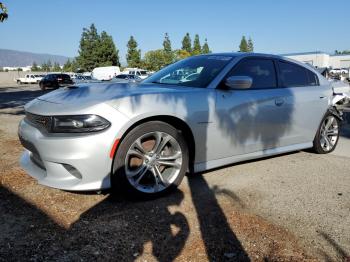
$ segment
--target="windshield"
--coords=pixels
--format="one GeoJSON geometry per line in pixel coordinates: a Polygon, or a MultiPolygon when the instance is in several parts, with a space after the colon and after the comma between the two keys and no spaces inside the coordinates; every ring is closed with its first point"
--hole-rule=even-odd
{"type": "Polygon", "coordinates": [[[197,56],[182,60],[166,67],[144,80],[144,83],[153,83],[166,84],[186,86],[197,87],[205,88],[217,75],[231,60],[233,57],[231,56],[219,55],[211,55],[207,56],[197,56]]]}

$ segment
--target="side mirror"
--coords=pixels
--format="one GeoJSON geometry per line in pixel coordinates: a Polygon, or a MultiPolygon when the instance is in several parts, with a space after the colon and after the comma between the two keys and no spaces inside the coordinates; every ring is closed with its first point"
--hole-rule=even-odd
{"type": "Polygon", "coordinates": [[[252,85],[253,81],[251,77],[247,76],[230,76],[232,77],[228,77],[225,81],[225,85],[230,89],[236,89],[240,90],[249,89],[252,85]]]}

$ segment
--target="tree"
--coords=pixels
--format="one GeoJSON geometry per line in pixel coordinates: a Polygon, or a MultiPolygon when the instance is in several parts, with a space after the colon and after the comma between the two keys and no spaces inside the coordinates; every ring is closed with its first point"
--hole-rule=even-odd
{"type": "Polygon", "coordinates": [[[350,54],[350,50],[345,50],[341,51],[335,50],[335,54],[350,54]]]}
{"type": "Polygon", "coordinates": [[[157,50],[152,50],[145,53],[144,60],[144,66],[147,70],[156,71],[157,71],[166,65],[167,65],[166,57],[166,53],[163,49],[159,49],[157,50]]]}
{"type": "Polygon", "coordinates": [[[183,39],[182,42],[182,50],[184,50],[188,52],[188,53],[192,53],[191,40],[189,33],[186,33],[186,34],[183,39]]]}
{"type": "Polygon", "coordinates": [[[242,37],[239,47],[239,51],[242,52],[248,52],[248,46],[245,36],[242,36],[242,37]]]}
{"type": "Polygon", "coordinates": [[[95,68],[101,66],[120,66],[119,57],[119,52],[116,47],[114,43],[113,38],[104,31],[100,35],[98,32],[94,24],[91,24],[89,28],[83,28],[83,32],[80,41],[79,51],[79,55],[76,60],[75,68],[79,67],[82,71],[91,71],[95,68]]]}
{"type": "Polygon", "coordinates": [[[163,40],[164,59],[164,63],[167,64],[171,64],[173,62],[174,58],[174,54],[172,50],[171,43],[168,33],[165,33],[164,42],[163,40]]]}
{"type": "Polygon", "coordinates": [[[72,62],[70,60],[69,58],[63,66],[63,71],[66,72],[73,72],[71,71],[72,67],[72,62]]]}
{"type": "Polygon", "coordinates": [[[254,45],[252,40],[250,36],[247,43],[247,46],[248,52],[254,52],[254,45]]]}
{"type": "Polygon", "coordinates": [[[211,52],[208,45],[207,40],[208,39],[205,39],[205,43],[203,45],[202,50],[202,54],[206,54],[211,53],[211,52]]]}
{"type": "Polygon", "coordinates": [[[40,69],[37,64],[36,62],[33,62],[31,69],[32,72],[35,72],[40,70],[40,69]]]}
{"type": "Polygon", "coordinates": [[[99,58],[99,51],[98,53],[100,41],[99,40],[99,36],[96,28],[94,24],[91,24],[90,28],[83,28],[83,32],[80,40],[79,53],[77,60],[78,63],[82,69],[87,71],[91,71],[96,67],[98,67],[100,59],[99,58]]]}
{"type": "Polygon", "coordinates": [[[98,48],[97,53],[97,55],[99,59],[99,61],[98,65],[101,66],[120,66],[119,57],[119,52],[116,47],[113,41],[113,38],[104,31],[100,35],[98,48]]]}
{"type": "Polygon", "coordinates": [[[0,16],[0,22],[4,22],[7,18],[8,20],[8,12],[6,7],[1,1],[0,4],[0,11],[1,9],[0,16]]]}
{"type": "Polygon", "coordinates": [[[59,63],[55,62],[53,66],[52,71],[57,72],[61,72],[62,70],[59,63]]]}
{"type": "Polygon", "coordinates": [[[180,50],[176,50],[175,53],[175,61],[178,61],[186,58],[191,56],[191,52],[190,54],[189,52],[185,50],[179,49],[180,50]]]}
{"type": "Polygon", "coordinates": [[[201,54],[202,51],[201,48],[199,36],[200,35],[196,34],[194,39],[193,46],[192,55],[197,55],[201,54]]]}
{"type": "Polygon", "coordinates": [[[131,36],[127,44],[128,49],[127,52],[126,59],[129,67],[136,67],[136,68],[140,66],[141,58],[141,50],[137,49],[138,44],[137,43],[133,36],[131,36]]]}
{"type": "Polygon", "coordinates": [[[52,64],[52,63],[50,59],[49,61],[48,59],[47,64],[48,71],[52,71],[52,67],[53,69],[52,64]]]}

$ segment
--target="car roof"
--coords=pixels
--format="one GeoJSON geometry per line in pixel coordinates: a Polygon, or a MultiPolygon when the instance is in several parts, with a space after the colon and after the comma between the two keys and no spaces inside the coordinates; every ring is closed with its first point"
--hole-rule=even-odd
{"type": "Polygon", "coordinates": [[[229,56],[233,58],[253,57],[263,57],[268,58],[277,59],[293,63],[312,71],[317,74],[320,75],[319,73],[314,67],[296,60],[286,57],[280,55],[268,54],[264,53],[244,52],[224,52],[220,53],[214,53],[199,55],[200,56],[229,56]]]}

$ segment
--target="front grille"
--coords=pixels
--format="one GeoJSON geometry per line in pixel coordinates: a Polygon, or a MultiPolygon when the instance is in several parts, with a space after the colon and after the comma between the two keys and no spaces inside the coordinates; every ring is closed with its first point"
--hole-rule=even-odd
{"type": "Polygon", "coordinates": [[[25,112],[26,116],[26,120],[32,124],[38,127],[46,129],[48,131],[51,129],[52,119],[50,116],[43,116],[34,114],[27,112],[25,112]]]}

